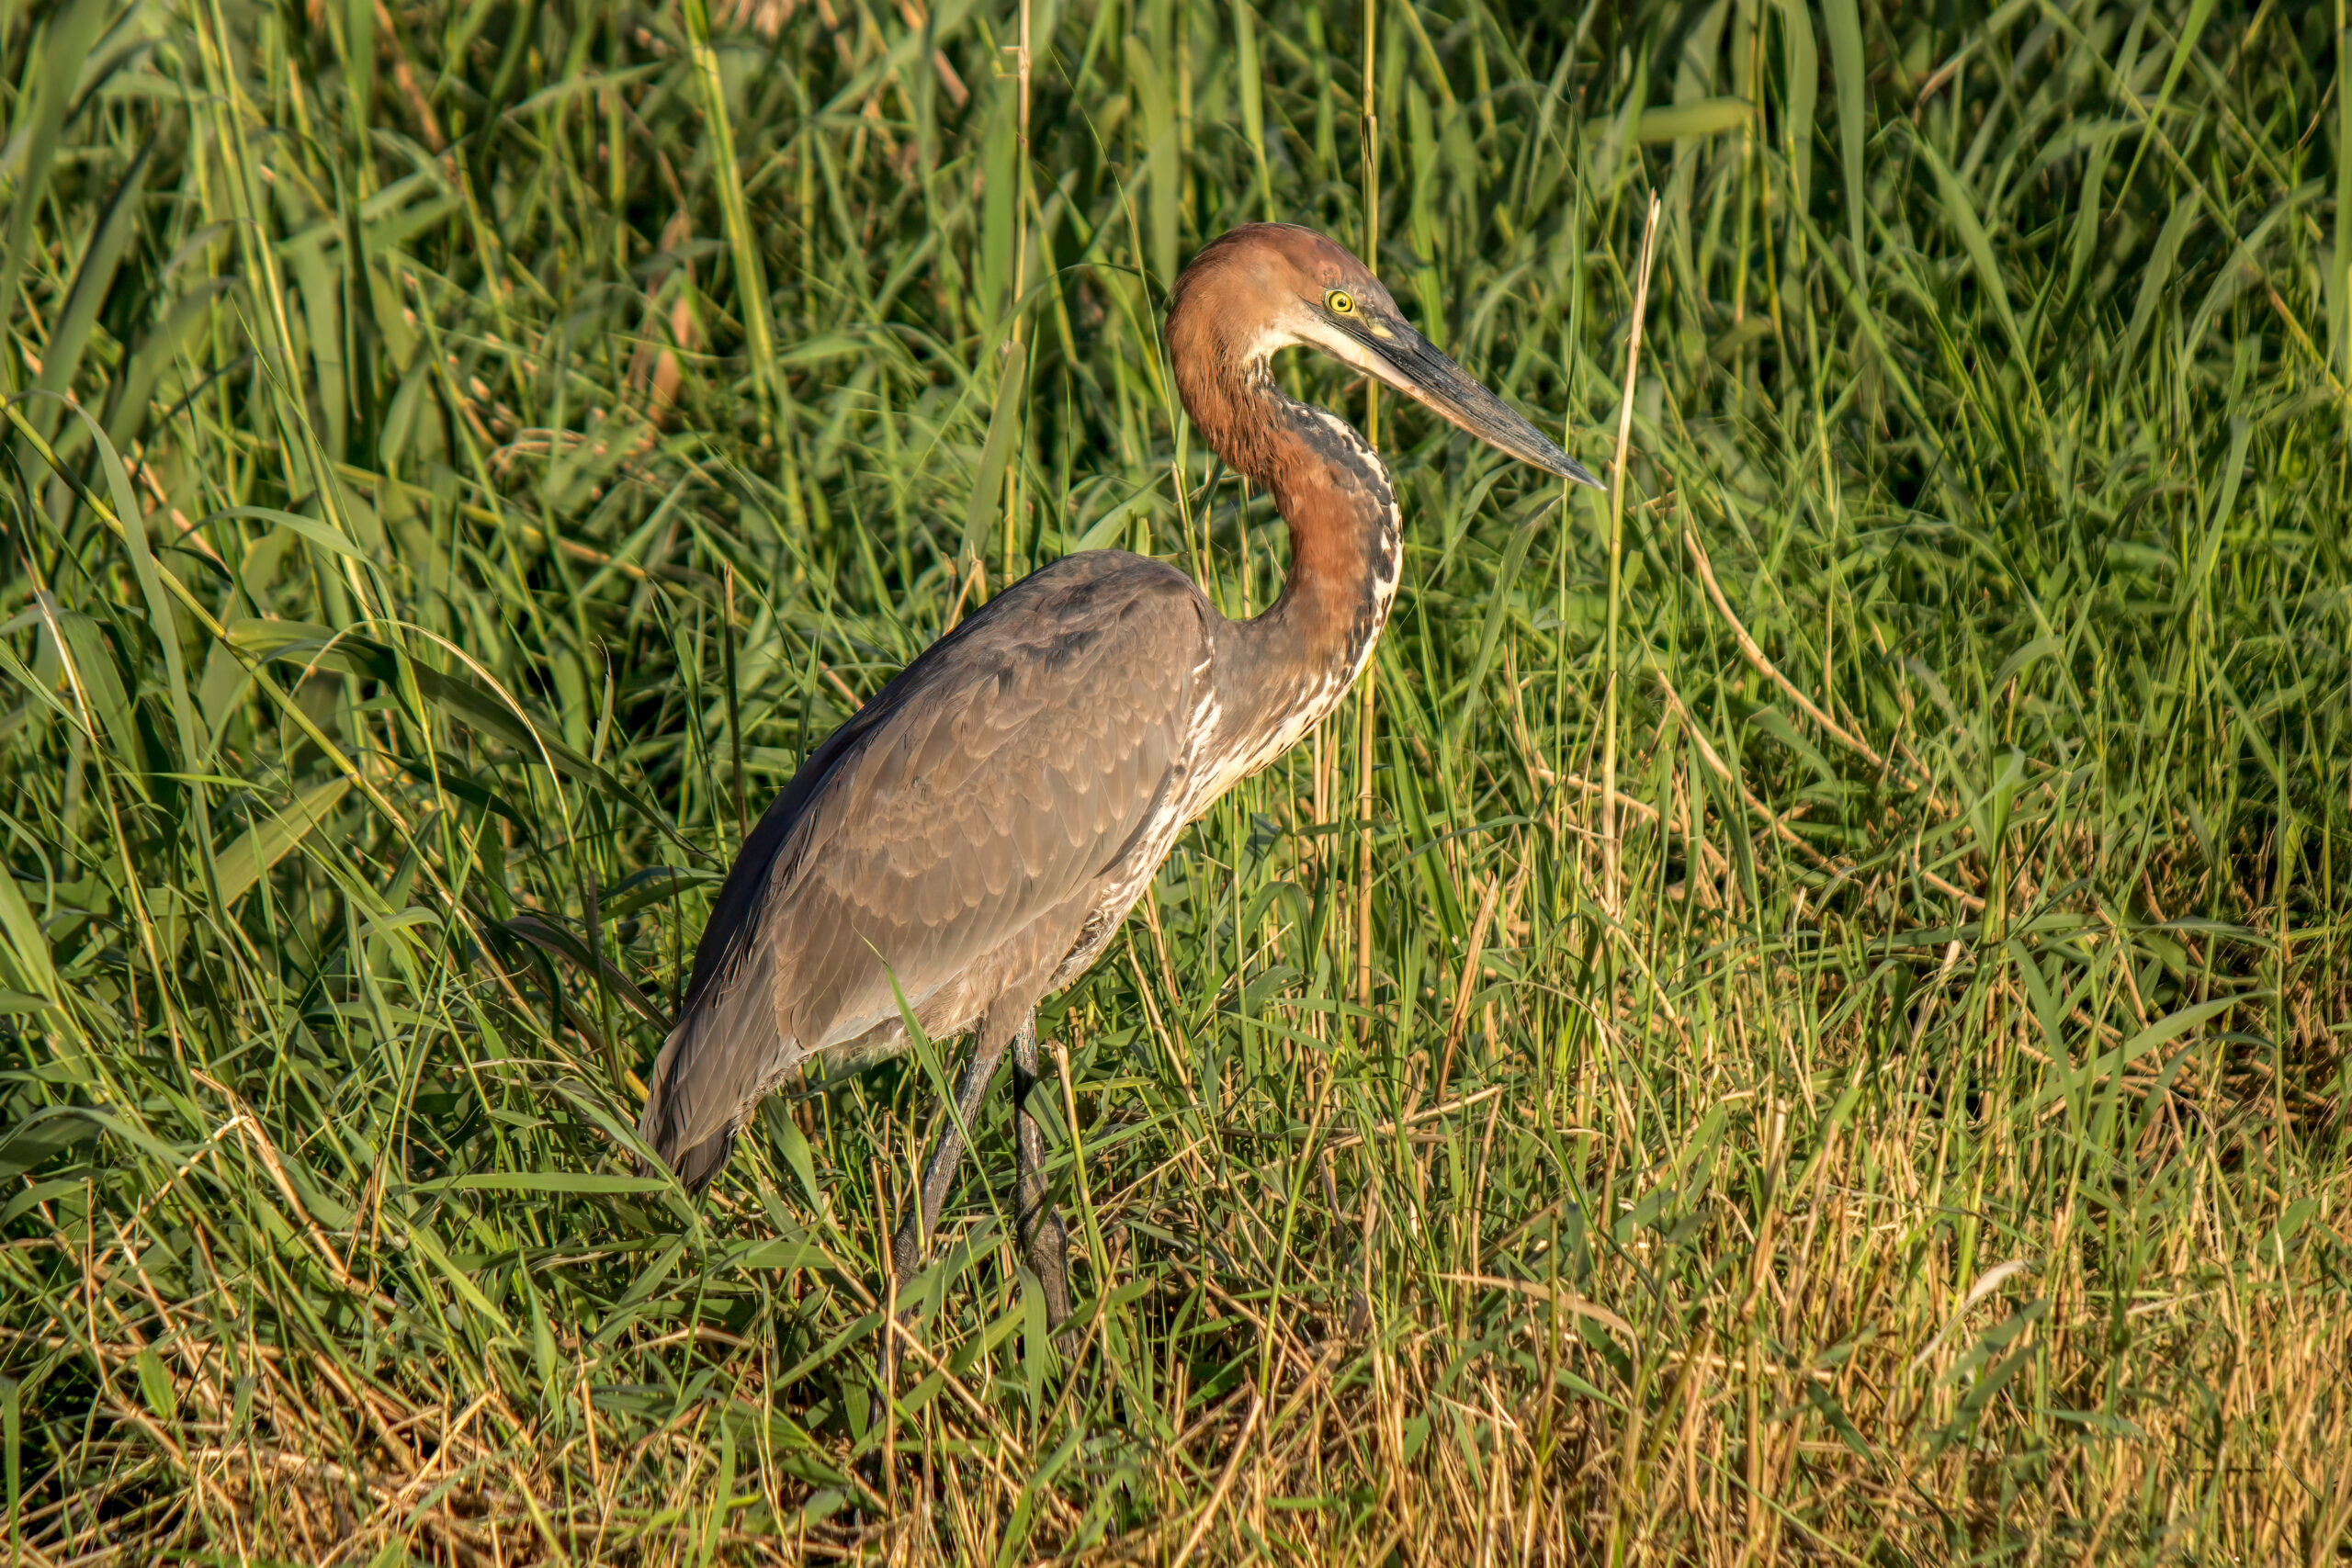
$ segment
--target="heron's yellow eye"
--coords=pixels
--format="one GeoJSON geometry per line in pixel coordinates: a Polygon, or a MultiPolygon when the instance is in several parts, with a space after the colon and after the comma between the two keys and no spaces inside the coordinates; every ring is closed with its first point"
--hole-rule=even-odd
{"type": "Polygon", "coordinates": [[[1344,289],[1333,288],[1327,292],[1324,302],[1328,310],[1337,315],[1348,315],[1354,312],[1355,303],[1351,296],[1344,289]]]}

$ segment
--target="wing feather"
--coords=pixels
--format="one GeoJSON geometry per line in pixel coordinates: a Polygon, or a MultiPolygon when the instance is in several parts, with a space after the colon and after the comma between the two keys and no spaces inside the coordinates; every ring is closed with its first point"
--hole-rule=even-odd
{"type": "Polygon", "coordinates": [[[717,1173],[732,1133],[763,1093],[828,1049],[854,1045],[861,1055],[903,1043],[891,976],[929,1032],[943,1036],[970,1028],[989,1003],[1024,984],[1039,990],[1073,943],[1100,882],[1149,838],[1148,828],[1177,795],[1213,614],[1190,580],[1165,565],[1119,552],[1087,552],[1023,580],[931,649],[816,750],[746,841],[699,945],[687,1006],[655,1064],[641,1134],[694,1186],[717,1173]]]}

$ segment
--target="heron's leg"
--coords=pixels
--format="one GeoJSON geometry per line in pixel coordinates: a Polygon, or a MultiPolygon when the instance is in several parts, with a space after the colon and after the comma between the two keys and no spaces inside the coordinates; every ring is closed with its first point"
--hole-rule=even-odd
{"type": "Polygon", "coordinates": [[[1009,1040],[983,1027],[975,1037],[973,1055],[956,1089],[956,1115],[943,1132],[925,1169],[916,1201],[910,1205],[893,1241],[892,1277],[903,1287],[918,1270],[923,1244],[933,1234],[945,1195],[966,1149],[965,1131],[974,1126],[1009,1040]]]}
{"type": "Polygon", "coordinates": [[[1037,1041],[1034,1011],[1027,1017],[1014,1041],[1013,1094],[1016,1111],[1018,1158],[1017,1162],[1016,1213],[1020,1238],[1028,1266],[1038,1278],[1044,1291],[1049,1324],[1057,1329],[1069,1316],[1066,1230],[1053,1203],[1044,1170],[1044,1136],[1028,1101],[1038,1077],[1037,1041]]]}

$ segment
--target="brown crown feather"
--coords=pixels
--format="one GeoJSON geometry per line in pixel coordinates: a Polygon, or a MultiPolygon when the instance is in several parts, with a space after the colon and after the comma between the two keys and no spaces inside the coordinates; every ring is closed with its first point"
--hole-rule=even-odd
{"type": "Polygon", "coordinates": [[[1388,293],[1358,258],[1319,232],[1293,224],[1260,223],[1238,226],[1203,247],[1177,281],[1167,306],[1170,355],[1182,404],[1212,449],[1236,472],[1272,487],[1287,451],[1277,426],[1258,404],[1271,390],[1259,372],[1267,352],[1281,342],[1267,335],[1315,310],[1329,288],[1343,288],[1369,304],[1395,310],[1388,293]]]}

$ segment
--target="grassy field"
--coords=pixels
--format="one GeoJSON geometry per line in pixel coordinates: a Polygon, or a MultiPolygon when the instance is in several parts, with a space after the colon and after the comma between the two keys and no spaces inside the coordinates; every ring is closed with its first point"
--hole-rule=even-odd
{"type": "Polygon", "coordinates": [[[716,0],[661,9],[571,0],[14,0],[0,8],[0,1402],[10,1563],[1003,1562],[2342,1563],[2352,1560],[2352,116],[2341,0],[1549,3],[1193,0],[716,0]],[[1600,469],[1630,416],[1624,505],[1560,489],[1299,355],[1293,386],[1375,428],[1406,508],[1406,581],[1367,699],[1192,830],[1102,964],[1050,1009],[1053,1165],[1077,1242],[1081,1347],[1064,1362],[1009,1246],[1010,1123],[992,1105],[895,1382],[876,1360],[887,1243],[952,1045],[769,1110],[705,1203],[632,1174],[630,1125],[718,874],[800,754],[964,610],[1067,550],[1122,544],[1181,562],[1234,615],[1272,601],[1283,530],[1187,434],[1156,335],[1166,286],[1203,239],[1269,215],[1315,224],[1366,254],[1431,337],[1600,469]],[[1625,395],[1644,213],[1660,212],[1640,367],[1625,395]]]}

